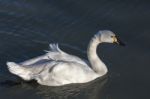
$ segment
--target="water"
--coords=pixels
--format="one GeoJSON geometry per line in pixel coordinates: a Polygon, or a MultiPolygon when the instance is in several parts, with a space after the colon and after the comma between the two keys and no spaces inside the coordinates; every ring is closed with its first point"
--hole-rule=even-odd
{"type": "Polygon", "coordinates": [[[150,75],[149,70],[150,69],[149,64],[150,54],[149,50],[150,46],[149,42],[150,36],[149,34],[150,30],[149,25],[150,27],[150,2],[142,0],[134,0],[130,1],[124,0],[115,0],[111,1],[107,0],[82,0],[78,1],[74,0],[29,0],[0,0],[0,69],[0,97],[4,99],[27,99],[25,98],[32,99],[34,98],[39,99],[148,99],[149,95],[150,82],[149,75],[150,75]],[[6,61],[11,61],[20,62],[30,58],[44,54],[44,50],[48,49],[48,44],[53,42],[59,43],[61,48],[65,51],[83,58],[86,58],[86,49],[89,41],[92,36],[100,29],[109,29],[115,32],[127,45],[126,47],[115,46],[110,44],[102,44],[98,49],[98,54],[101,58],[107,65],[109,69],[109,73],[107,77],[101,78],[86,84],[79,84],[69,85],[61,87],[48,87],[39,85],[35,82],[29,83],[23,82],[17,77],[9,73],[6,66],[6,61]]]}

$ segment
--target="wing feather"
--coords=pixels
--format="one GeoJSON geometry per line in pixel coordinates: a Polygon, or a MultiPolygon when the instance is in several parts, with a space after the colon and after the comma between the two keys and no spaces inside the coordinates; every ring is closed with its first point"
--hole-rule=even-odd
{"type": "Polygon", "coordinates": [[[56,61],[62,61],[75,62],[80,63],[84,65],[87,65],[85,61],[84,61],[80,58],[76,56],[72,55],[69,54],[63,51],[59,48],[58,44],[56,44],[52,43],[54,44],[49,44],[49,50],[45,52],[47,53],[44,55],[33,58],[20,63],[20,64],[25,65],[30,65],[38,62],[39,61],[46,59],[56,61]]]}

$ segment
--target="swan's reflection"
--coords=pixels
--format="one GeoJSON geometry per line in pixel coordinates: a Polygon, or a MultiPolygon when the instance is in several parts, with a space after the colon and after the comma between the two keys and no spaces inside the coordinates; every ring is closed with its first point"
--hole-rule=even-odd
{"type": "Polygon", "coordinates": [[[104,90],[104,88],[106,84],[107,80],[107,79],[106,75],[105,77],[99,78],[91,82],[82,84],[72,84],[64,86],[57,87],[53,87],[41,86],[40,85],[36,87],[37,93],[39,95],[46,98],[47,99],[101,99],[99,98],[103,96],[101,96],[104,90]]]}
{"type": "MultiPolygon", "coordinates": [[[[101,99],[101,98],[103,95],[104,90],[106,83],[108,79],[108,75],[106,75],[93,81],[88,83],[80,84],[71,84],[63,86],[56,87],[42,86],[34,82],[26,83],[24,82],[20,83],[16,83],[8,82],[4,84],[3,82],[3,87],[6,86],[4,87],[9,87],[9,90],[11,87],[11,89],[16,91],[17,94],[21,93],[18,91],[23,90],[21,89],[31,92],[29,91],[34,91],[37,97],[41,97],[45,99],[101,99]]],[[[24,94],[26,94],[25,92],[24,94]]],[[[30,97],[29,95],[28,97],[30,97]]]]}

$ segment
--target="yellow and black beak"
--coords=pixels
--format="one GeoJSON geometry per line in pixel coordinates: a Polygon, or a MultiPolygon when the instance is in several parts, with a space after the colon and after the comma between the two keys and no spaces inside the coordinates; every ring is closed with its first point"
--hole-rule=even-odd
{"type": "Polygon", "coordinates": [[[125,46],[125,42],[124,44],[117,36],[114,36],[113,39],[113,43],[116,44],[123,46],[125,46]]]}

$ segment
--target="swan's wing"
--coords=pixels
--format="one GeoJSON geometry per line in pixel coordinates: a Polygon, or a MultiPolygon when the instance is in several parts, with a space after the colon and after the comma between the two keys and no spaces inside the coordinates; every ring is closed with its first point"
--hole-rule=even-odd
{"type": "Polygon", "coordinates": [[[54,62],[53,66],[50,69],[49,66],[45,67],[45,71],[44,71],[40,73],[38,74],[40,75],[35,76],[34,80],[35,78],[40,84],[53,86],[66,84],[73,83],[81,83],[85,81],[89,81],[93,76],[89,76],[93,74],[96,74],[91,70],[92,69],[76,62],[72,62],[58,61],[59,62],[54,62]]]}
{"type": "Polygon", "coordinates": [[[46,51],[46,54],[41,56],[36,57],[20,63],[22,65],[30,65],[35,63],[41,60],[46,59],[57,61],[59,61],[57,60],[62,61],[75,62],[85,65],[87,65],[85,61],[84,61],[80,58],[76,56],[68,54],[60,49],[58,45],[59,44],[49,44],[50,49],[48,50],[50,51],[46,51]]]}

